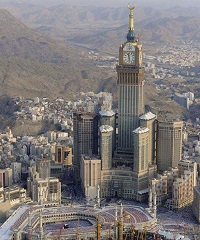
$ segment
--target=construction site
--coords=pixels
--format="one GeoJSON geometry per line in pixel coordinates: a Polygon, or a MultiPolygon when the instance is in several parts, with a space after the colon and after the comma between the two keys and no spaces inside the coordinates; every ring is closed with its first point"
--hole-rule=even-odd
{"type": "Polygon", "coordinates": [[[171,221],[166,223],[162,222],[154,215],[149,213],[148,209],[139,206],[116,204],[104,207],[94,207],[76,205],[72,206],[63,206],[46,208],[40,205],[26,205],[22,206],[15,211],[0,228],[0,235],[2,240],[65,240],[81,240],[85,239],[96,240],[105,239],[112,240],[126,240],[133,239],[142,240],[155,239],[159,240],[166,239],[182,239],[186,240],[199,239],[199,228],[197,227],[190,228],[187,226],[178,222],[176,223],[171,221]]]}

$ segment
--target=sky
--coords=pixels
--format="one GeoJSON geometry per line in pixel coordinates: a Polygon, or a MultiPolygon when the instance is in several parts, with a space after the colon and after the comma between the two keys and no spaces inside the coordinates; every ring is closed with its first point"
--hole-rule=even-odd
{"type": "MultiPolygon", "coordinates": [[[[136,6],[150,6],[153,8],[168,8],[176,6],[183,7],[200,7],[200,0],[100,0],[102,1],[94,0],[11,0],[9,1],[16,2],[23,2],[36,4],[40,4],[48,6],[56,5],[61,4],[67,4],[69,3],[73,5],[82,5],[80,6],[92,5],[96,6],[123,7],[127,6],[128,2],[132,3],[134,2],[136,6]]],[[[2,2],[7,2],[10,0],[0,0],[0,4],[2,2]]]]}

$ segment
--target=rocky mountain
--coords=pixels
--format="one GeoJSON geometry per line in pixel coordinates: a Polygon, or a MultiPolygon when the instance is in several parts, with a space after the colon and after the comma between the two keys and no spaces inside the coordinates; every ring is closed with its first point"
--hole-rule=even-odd
{"type": "MultiPolygon", "coordinates": [[[[54,99],[56,96],[69,97],[73,97],[74,93],[81,92],[92,91],[96,92],[103,91],[111,91],[116,97],[116,75],[114,72],[99,68],[92,63],[88,58],[88,51],[81,48],[80,46],[108,52],[117,55],[119,45],[125,40],[125,35],[127,31],[127,10],[118,9],[114,14],[109,10],[102,8],[104,19],[99,19],[101,15],[96,8],[96,14],[89,14],[89,12],[81,12],[73,7],[70,11],[72,17],[66,16],[66,24],[62,25],[64,20],[57,15],[53,21],[51,13],[54,9],[47,11],[46,14],[50,16],[48,20],[47,15],[43,20],[48,21],[48,25],[42,24],[38,16],[38,7],[35,7],[35,18],[33,12],[24,11],[25,8],[29,9],[29,5],[25,5],[20,14],[24,19],[28,18],[29,26],[32,18],[32,27],[42,30],[43,34],[38,30],[31,29],[17,19],[10,13],[6,10],[0,10],[0,52],[1,56],[0,61],[0,95],[6,95],[10,96],[17,95],[21,95],[25,97],[34,96],[47,96],[54,99]],[[60,39],[64,38],[66,41],[74,44],[74,46],[56,40],[52,40],[49,36],[54,36],[54,39],[60,39]],[[51,29],[56,29],[56,33],[61,35],[54,35],[51,29]],[[121,22],[122,17],[126,23],[123,26],[121,22]],[[111,27],[108,23],[112,22],[111,27]]],[[[158,102],[159,95],[151,85],[147,85],[145,94],[152,106],[158,102]]],[[[144,14],[144,19],[136,23],[136,30],[140,26],[144,26],[150,23],[144,14]]],[[[144,46],[151,31],[150,28],[146,33],[146,38],[142,35],[144,46]]],[[[170,109],[177,107],[173,102],[168,103],[170,109]]],[[[158,15],[153,9],[150,15],[158,15]]],[[[166,107],[165,99],[161,99],[161,101],[166,107]]],[[[45,16],[45,10],[41,15],[41,19],[45,16]]],[[[12,6],[16,14],[16,7],[12,6]]],[[[154,21],[162,21],[158,19],[154,21]]]]}
{"type": "Polygon", "coordinates": [[[11,95],[36,96],[47,96],[51,97],[72,95],[73,93],[81,90],[86,91],[90,90],[97,91],[109,75],[106,71],[103,72],[90,61],[87,57],[87,53],[76,47],[73,47],[57,41],[52,40],[48,37],[43,35],[37,31],[29,28],[14,17],[6,10],[0,10],[0,52],[1,56],[0,61],[0,95],[4,94],[11,95]]]}
{"type": "MultiPolygon", "coordinates": [[[[173,44],[183,41],[193,40],[198,42],[200,39],[200,32],[198,31],[198,27],[200,23],[200,18],[194,17],[180,17],[176,19],[171,19],[167,18],[155,20],[156,21],[149,22],[145,20],[139,23],[136,23],[136,35],[138,35],[142,41],[144,48],[147,48],[153,44],[154,45],[155,43],[160,45],[173,44]]],[[[101,32],[95,33],[88,36],[83,36],[79,35],[68,40],[72,43],[90,48],[97,50],[99,49],[104,52],[114,53],[115,55],[119,53],[116,50],[122,41],[123,42],[126,38],[127,28],[127,24],[120,27],[109,30],[105,30],[101,32]]]]}
{"type": "MultiPolygon", "coordinates": [[[[115,7],[79,6],[73,6],[68,4],[45,7],[27,4],[11,3],[13,4],[4,4],[5,8],[9,9],[12,13],[29,26],[55,39],[61,40],[67,43],[107,52],[117,54],[117,50],[120,43],[124,41],[128,26],[128,7],[115,7]]],[[[144,45],[154,42],[161,44],[175,43],[181,40],[194,40],[199,41],[200,35],[198,28],[200,21],[200,8],[187,8],[175,7],[164,10],[158,10],[148,7],[140,7],[135,11],[136,27],[136,33],[140,35],[144,45]]]]}

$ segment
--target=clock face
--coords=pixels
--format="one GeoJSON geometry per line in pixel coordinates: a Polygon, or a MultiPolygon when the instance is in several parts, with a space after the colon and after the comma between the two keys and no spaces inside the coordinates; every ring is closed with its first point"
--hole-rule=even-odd
{"type": "Polygon", "coordinates": [[[131,44],[133,43],[127,43],[124,48],[125,51],[135,51],[135,47],[131,44]]]}
{"type": "Polygon", "coordinates": [[[124,54],[124,62],[128,63],[129,64],[134,63],[135,59],[135,52],[128,52],[124,54]]]}

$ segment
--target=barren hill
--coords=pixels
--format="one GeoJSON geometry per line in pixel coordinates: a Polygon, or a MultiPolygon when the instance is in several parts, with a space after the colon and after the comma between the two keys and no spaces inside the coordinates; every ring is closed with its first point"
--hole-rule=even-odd
{"type": "Polygon", "coordinates": [[[96,91],[107,77],[107,73],[103,72],[97,67],[92,64],[87,58],[87,53],[79,49],[63,43],[54,41],[43,35],[37,31],[29,28],[14,17],[6,10],[0,10],[0,52],[1,56],[0,61],[0,94],[31,96],[45,96],[54,97],[60,95],[67,97],[67,94],[71,96],[74,92],[91,90],[96,91]]]}
{"type": "MultiPolygon", "coordinates": [[[[58,41],[51,40],[47,35],[44,35],[38,31],[29,28],[14,17],[6,10],[0,10],[0,95],[6,95],[10,96],[17,95],[21,95],[25,97],[34,96],[47,96],[54,99],[56,96],[69,97],[73,97],[74,93],[81,92],[92,91],[96,92],[103,91],[111,91],[116,97],[116,73],[111,73],[104,69],[103,70],[92,64],[91,60],[88,60],[87,51],[83,51],[80,47],[71,46],[58,41]]],[[[81,24],[80,30],[72,29],[76,32],[73,41],[85,45],[89,44],[90,47],[105,50],[117,54],[119,44],[125,39],[124,35],[127,31],[126,25],[112,29],[103,30],[103,26],[93,33],[86,36],[85,30],[81,24]]],[[[177,106],[173,103],[165,103],[165,99],[158,100],[158,95],[152,86],[146,86],[147,96],[147,100],[153,98],[152,102],[152,106],[158,102],[162,101],[164,105],[168,105],[173,111],[177,106]]]]}

